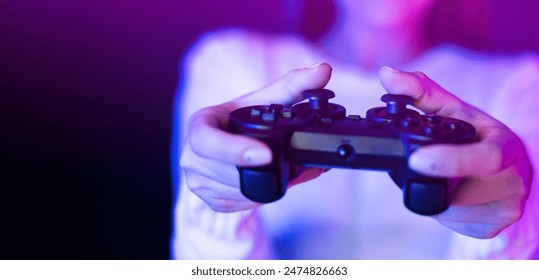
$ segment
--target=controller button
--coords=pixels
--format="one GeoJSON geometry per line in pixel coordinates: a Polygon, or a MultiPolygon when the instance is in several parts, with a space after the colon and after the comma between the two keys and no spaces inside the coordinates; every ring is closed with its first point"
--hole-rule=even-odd
{"type": "Polygon", "coordinates": [[[279,104],[271,104],[268,109],[269,111],[274,113],[279,112],[283,109],[283,105],[279,104]]]}
{"type": "Polygon", "coordinates": [[[432,136],[437,135],[440,131],[441,130],[437,127],[431,126],[427,126],[423,128],[423,133],[428,136],[432,136]]]}
{"type": "Polygon", "coordinates": [[[274,122],[276,118],[275,113],[271,112],[264,112],[262,115],[262,120],[266,122],[274,122]]]}
{"type": "Polygon", "coordinates": [[[347,116],[348,121],[349,120],[356,121],[361,121],[362,119],[360,115],[351,115],[347,116]]]}
{"type": "Polygon", "coordinates": [[[429,125],[436,125],[441,123],[442,122],[442,118],[440,116],[434,115],[427,115],[423,117],[424,124],[425,123],[429,125]]]}
{"type": "Polygon", "coordinates": [[[342,144],[344,145],[339,146],[337,150],[337,155],[342,158],[346,159],[350,159],[354,154],[354,148],[347,144],[342,144]]]}
{"type": "Polygon", "coordinates": [[[453,122],[448,122],[445,126],[448,130],[453,131],[459,131],[464,129],[464,125],[463,123],[453,122]]]}
{"type": "Polygon", "coordinates": [[[261,113],[261,111],[257,109],[254,109],[254,108],[250,110],[250,113],[251,117],[260,117],[261,113]]]}
{"type": "Polygon", "coordinates": [[[288,119],[293,117],[293,113],[291,108],[284,108],[282,111],[282,116],[283,118],[287,118],[288,119]]]}
{"type": "Polygon", "coordinates": [[[403,127],[407,128],[408,127],[413,127],[418,125],[419,123],[419,121],[417,119],[409,117],[405,117],[407,118],[401,119],[399,120],[399,124],[403,127]]]}
{"type": "Polygon", "coordinates": [[[321,123],[327,124],[331,124],[333,123],[333,119],[329,117],[321,117],[320,120],[321,123]]]}
{"type": "Polygon", "coordinates": [[[380,128],[389,123],[390,122],[389,120],[377,119],[373,119],[369,121],[369,126],[372,128],[380,128]]]}

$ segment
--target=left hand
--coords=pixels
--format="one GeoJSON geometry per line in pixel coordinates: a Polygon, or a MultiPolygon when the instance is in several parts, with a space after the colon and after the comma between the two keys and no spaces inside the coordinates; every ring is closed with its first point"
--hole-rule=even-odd
{"type": "Polygon", "coordinates": [[[456,186],[451,188],[449,208],[444,212],[433,217],[447,227],[459,233],[476,238],[493,238],[504,229],[519,220],[523,213],[533,177],[533,170],[524,145],[517,135],[506,126],[482,111],[462,101],[444,89],[421,72],[406,72],[384,66],[380,71],[380,82],[388,93],[408,95],[415,99],[414,106],[424,112],[463,120],[474,125],[480,135],[481,141],[476,143],[463,145],[439,144],[419,148],[409,157],[409,165],[414,171],[429,176],[456,178],[456,186]]]}

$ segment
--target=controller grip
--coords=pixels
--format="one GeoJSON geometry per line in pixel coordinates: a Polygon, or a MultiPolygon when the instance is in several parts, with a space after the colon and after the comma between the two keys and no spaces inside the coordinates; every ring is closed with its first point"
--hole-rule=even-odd
{"type": "Polygon", "coordinates": [[[265,166],[252,168],[246,168],[238,167],[240,178],[240,187],[243,195],[253,201],[264,203],[267,203],[275,201],[283,197],[286,193],[288,181],[288,168],[286,163],[275,160],[270,164],[265,166]]]}
{"type": "Polygon", "coordinates": [[[414,180],[409,180],[403,188],[404,202],[405,206],[410,210],[418,214],[425,215],[433,215],[438,214],[446,210],[449,206],[448,180],[441,178],[422,177],[414,180]]]}

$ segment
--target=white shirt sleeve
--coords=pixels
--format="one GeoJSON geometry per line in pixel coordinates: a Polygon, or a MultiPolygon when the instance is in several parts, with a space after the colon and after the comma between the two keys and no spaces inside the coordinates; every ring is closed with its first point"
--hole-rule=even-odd
{"type": "Polygon", "coordinates": [[[221,213],[215,212],[198,197],[188,189],[179,166],[179,160],[185,134],[186,122],[189,116],[201,108],[222,103],[256,89],[263,85],[261,79],[256,79],[260,74],[249,71],[248,63],[256,63],[256,61],[238,61],[238,54],[250,51],[248,46],[235,38],[245,34],[230,31],[207,35],[187,53],[182,66],[185,77],[179,77],[182,82],[177,91],[174,111],[172,155],[173,181],[179,190],[176,196],[174,215],[174,227],[171,246],[172,258],[179,259],[264,259],[271,258],[268,239],[262,228],[257,209],[233,213],[221,213]]]}

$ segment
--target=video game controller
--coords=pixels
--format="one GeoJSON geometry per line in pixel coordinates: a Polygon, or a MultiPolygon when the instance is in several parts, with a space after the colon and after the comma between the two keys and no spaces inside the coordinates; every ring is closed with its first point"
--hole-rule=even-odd
{"type": "Polygon", "coordinates": [[[386,103],[386,107],[378,107],[368,110],[365,118],[358,115],[346,115],[346,109],[342,106],[328,101],[336,95],[330,90],[324,89],[304,91],[303,95],[310,101],[297,104],[291,107],[277,104],[244,107],[231,112],[228,128],[229,132],[250,136],[262,141],[268,145],[272,151],[273,159],[269,165],[251,168],[239,167],[241,190],[246,197],[257,202],[268,203],[280,199],[286,192],[289,180],[297,176],[303,167],[340,168],[362,169],[386,171],[397,185],[403,190],[404,204],[409,210],[422,215],[434,215],[444,211],[449,207],[448,186],[448,178],[428,177],[412,171],[408,166],[408,159],[411,153],[419,147],[438,143],[464,144],[478,141],[477,132],[471,124],[457,119],[430,114],[423,115],[406,107],[415,101],[409,96],[389,94],[382,95],[381,100],[386,103]]]}

